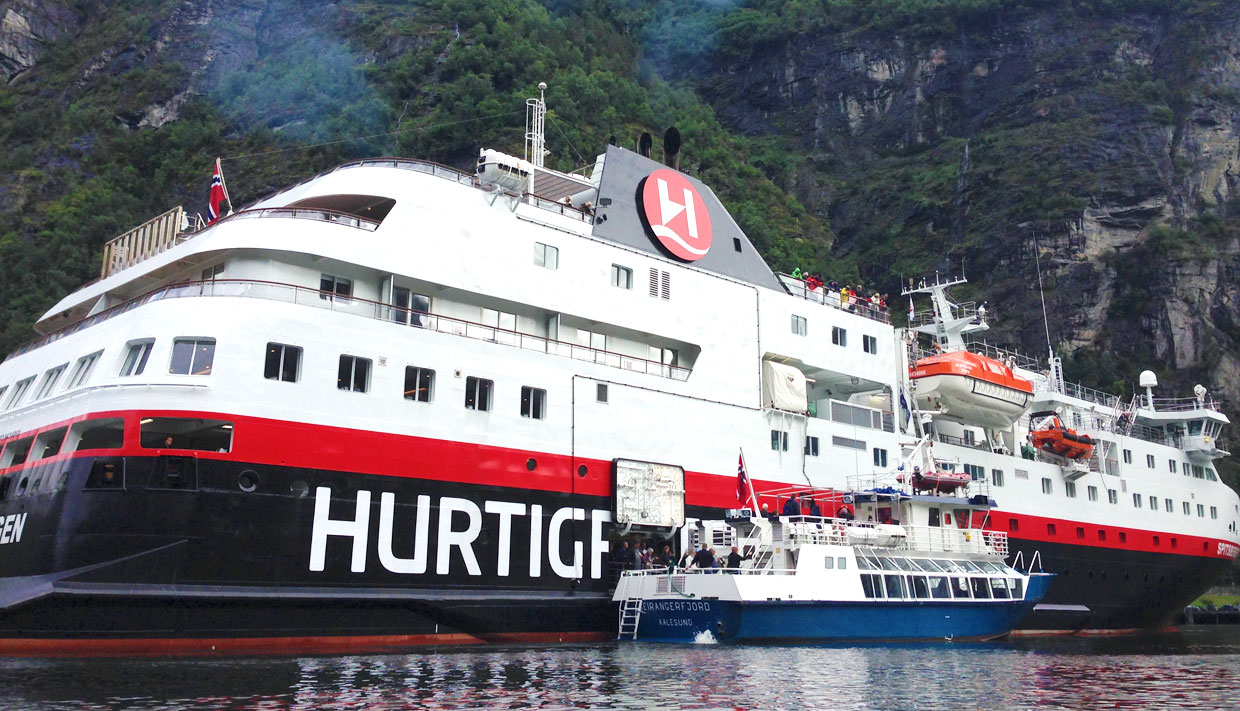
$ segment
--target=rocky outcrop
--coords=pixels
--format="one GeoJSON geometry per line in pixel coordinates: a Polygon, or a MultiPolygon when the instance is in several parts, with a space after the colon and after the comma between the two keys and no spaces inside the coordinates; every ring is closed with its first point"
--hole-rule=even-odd
{"type": "Polygon", "coordinates": [[[1,0],[0,5],[0,80],[7,83],[36,63],[49,44],[63,37],[72,35],[81,27],[82,16],[70,7],[69,3],[39,2],[32,0],[1,0]]]}

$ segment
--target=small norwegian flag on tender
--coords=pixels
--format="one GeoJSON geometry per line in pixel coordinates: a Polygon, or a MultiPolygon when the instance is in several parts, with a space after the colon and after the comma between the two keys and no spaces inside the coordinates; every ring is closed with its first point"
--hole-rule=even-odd
{"type": "Polygon", "coordinates": [[[223,182],[223,178],[219,159],[217,158],[209,193],[207,225],[211,224],[219,219],[221,212],[222,203],[226,200],[227,194],[223,182]]]}
{"type": "Polygon", "coordinates": [[[738,462],[737,489],[736,487],[737,499],[742,507],[748,504],[752,498],[752,487],[748,479],[742,452],[739,456],[738,462]]]}

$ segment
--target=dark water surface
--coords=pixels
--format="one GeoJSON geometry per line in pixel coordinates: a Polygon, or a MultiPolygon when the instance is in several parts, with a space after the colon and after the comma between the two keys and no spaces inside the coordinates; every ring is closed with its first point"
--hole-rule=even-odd
{"type": "Polygon", "coordinates": [[[15,710],[328,709],[933,709],[944,711],[967,709],[1240,709],[1240,626],[1200,628],[1149,637],[1106,639],[1022,639],[986,644],[742,647],[636,644],[438,649],[409,654],[345,656],[147,659],[0,659],[0,709],[15,710]]]}

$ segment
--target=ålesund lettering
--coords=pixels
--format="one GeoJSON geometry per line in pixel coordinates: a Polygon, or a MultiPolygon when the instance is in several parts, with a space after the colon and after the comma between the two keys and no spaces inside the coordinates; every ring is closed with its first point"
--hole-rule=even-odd
{"type": "Polygon", "coordinates": [[[16,543],[20,541],[27,515],[27,513],[13,514],[0,518],[0,544],[16,543]]]}
{"type": "MultiPolygon", "coordinates": [[[[468,499],[444,496],[439,499],[435,546],[432,553],[430,543],[432,511],[430,495],[418,495],[414,509],[412,557],[399,556],[393,546],[396,512],[395,494],[383,491],[379,498],[379,520],[375,545],[381,567],[390,573],[420,575],[432,570],[439,575],[453,573],[455,566],[462,565],[469,576],[481,576],[482,570],[474,546],[483,528],[484,516],[498,516],[495,567],[497,576],[508,577],[513,571],[512,549],[514,520],[529,516],[529,577],[542,577],[544,540],[551,573],[562,578],[579,579],[584,577],[585,542],[572,540],[573,559],[564,561],[560,544],[570,521],[587,521],[587,510],[568,506],[551,512],[546,526],[542,526],[543,510],[542,505],[489,500],[480,505],[468,499]]],[[[326,566],[327,541],[331,537],[352,539],[350,570],[355,573],[366,573],[371,540],[371,491],[358,490],[353,518],[334,519],[330,517],[331,489],[319,486],[316,491],[309,566],[310,571],[323,572],[326,566]]],[[[590,578],[602,578],[610,545],[603,535],[603,526],[611,521],[610,510],[589,510],[590,578]]],[[[403,528],[401,539],[408,538],[403,528]]]]}

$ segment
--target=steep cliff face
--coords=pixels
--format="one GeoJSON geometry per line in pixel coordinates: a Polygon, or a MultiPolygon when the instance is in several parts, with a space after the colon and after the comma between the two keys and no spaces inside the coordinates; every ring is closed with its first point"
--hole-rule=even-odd
{"type": "Polygon", "coordinates": [[[1236,281],[1240,254],[1237,191],[1240,187],[1240,6],[1091,18],[1061,10],[1003,18],[946,36],[815,31],[760,45],[722,50],[719,74],[703,82],[703,90],[729,126],[754,136],[782,136],[804,156],[787,183],[812,212],[828,215],[841,253],[851,255],[874,286],[895,291],[899,279],[935,270],[966,271],[974,294],[1001,308],[998,338],[1044,353],[1046,342],[1037,288],[1039,261],[1045,286],[1052,342],[1078,359],[1090,383],[1128,392],[1138,370],[1154,368],[1178,395],[1200,380],[1240,407],[1236,281]],[[1084,368],[1102,353],[1120,356],[1104,368],[1084,368]]]}
{"type": "Polygon", "coordinates": [[[32,0],[6,0],[0,3],[0,83],[7,83],[35,64],[45,51],[49,44],[62,38],[74,35],[82,26],[83,16],[68,2],[36,2],[32,0]]]}

